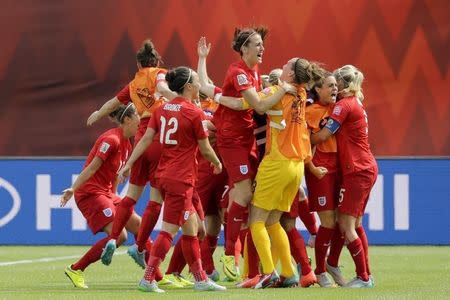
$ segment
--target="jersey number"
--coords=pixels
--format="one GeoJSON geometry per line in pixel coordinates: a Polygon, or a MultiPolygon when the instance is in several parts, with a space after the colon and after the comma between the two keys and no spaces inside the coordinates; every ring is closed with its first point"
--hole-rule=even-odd
{"type": "Polygon", "coordinates": [[[339,194],[339,203],[342,203],[344,198],[344,193],[346,190],[345,188],[341,188],[339,194]]]}
{"type": "Polygon", "coordinates": [[[171,139],[171,135],[177,131],[178,127],[178,120],[174,117],[170,118],[168,122],[167,122],[165,117],[161,116],[160,120],[161,122],[160,143],[163,144],[163,143],[169,145],[178,145],[177,140],[171,139]],[[166,124],[168,128],[166,132],[166,124]]]}

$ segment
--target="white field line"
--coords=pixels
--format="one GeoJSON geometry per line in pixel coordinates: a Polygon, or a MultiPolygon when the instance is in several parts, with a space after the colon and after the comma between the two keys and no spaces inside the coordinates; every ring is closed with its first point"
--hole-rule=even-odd
{"type": "MultiPolygon", "coordinates": [[[[79,254],[81,255],[62,256],[56,257],[49,257],[34,259],[30,259],[14,261],[4,262],[0,262],[0,267],[15,265],[21,264],[40,263],[45,262],[49,262],[63,260],[78,258],[79,258],[84,254],[79,254]]],[[[113,255],[122,255],[126,253],[126,251],[118,251],[113,255]]]]}

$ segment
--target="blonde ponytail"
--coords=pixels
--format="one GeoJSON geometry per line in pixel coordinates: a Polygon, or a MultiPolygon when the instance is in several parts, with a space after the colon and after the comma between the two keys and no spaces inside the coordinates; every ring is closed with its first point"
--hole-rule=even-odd
{"type": "Polygon", "coordinates": [[[346,65],[336,70],[335,70],[333,75],[338,79],[342,79],[345,85],[345,88],[338,92],[343,94],[347,93],[355,96],[362,102],[364,99],[362,84],[364,80],[364,76],[362,72],[352,65],[346,65]]]}

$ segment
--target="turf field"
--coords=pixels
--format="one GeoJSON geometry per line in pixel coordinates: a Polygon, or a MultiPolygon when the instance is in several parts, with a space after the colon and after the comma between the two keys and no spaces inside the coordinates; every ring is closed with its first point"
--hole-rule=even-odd
{"type": "MultiPolygon", "coordinates": [[[[86,282],[89,286],[88,290],[75,289],[64,273],[64,268],[89,248],[76,246],[0,246],[0,299],[142,299],[146,298],[177,299],[259,299],[285,300],[293,299],[450,299],[450,247],[371,247],[372,270],[376,284],[375,288],[353,290],[340,288],[328,289],[321,289],[317,287],[307,288],[252,290],[234,288],[233,284],[223,283],[230,289],[225,292],[195,292],[190,289],[167,289],[164,295],[149,294],[138,291],[136,285],[144,272],[124,253],[125,247],[120,248],[111,265],[107,268],[100,263],[96,263],[86,270],[86,282]]],[[[353,265],[346,249],[344,249],[341,262],[345,276],[350,279],[353,275],[353,265]]],[[[215,254],[217,262],[223,249],[219,248],[215,254]]],[[[312,251],[308,249],[310,256],[312,251]]],[[[163,267],[164,271],[167,261],[163,267]]]]}

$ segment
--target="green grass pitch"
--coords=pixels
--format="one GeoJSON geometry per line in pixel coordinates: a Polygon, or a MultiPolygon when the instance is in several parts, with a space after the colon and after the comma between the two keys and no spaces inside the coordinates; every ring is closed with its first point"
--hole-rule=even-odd
{"type": "MultiPolygon", "coordinates": [[[[225,292],[195,292],[189,288],[183,289],[166,289],[166,294],[162,295],[143,293],[137,290],[137,284],[144,272],[124,253],[125,247],[118,248],[121,255],[114,256],[112,264],[107,268],[98,262],[90,266],[86,271],[86,282],[89,286],[88,290],[75,289],[64,273],[64,268],[77,258],[63,258],[69,256],[81,256],[89,247],[71,246],[0,246],[0,299],[157,299],[180,299],[184,300],[195,299],[259,299],[284,300],[293,299],[450,299],[450,247],[415,246],[397,247],[388,247],[374,246],[370,248],[371,268],[377,285],[372,289],[346,289],[342,288],[322,289],[316,286],[306,289],[301,288],[252,290],[235,288],[232,283],[223,283],[229,289],[225,292]],[[24,261],[25,262],[6,265],[5,262],[24,261]],[[42,258],[52,258],[46,261],[42,258]]],[[[345,277],[350,280],[354,275],[354,267],[347,250],[343,249],[341,263],[345,277]]],[[[219,247],[214,255],[216,263],[223,250],[219,247]]],[[[170,254],[163,265],[162,270],[165,271],[170,254]]],[[[308,249],[309,255],[313,257],[313,251],[308,249]]],[[[220,269],[219,262],[215,266],[220,269]]]]}

